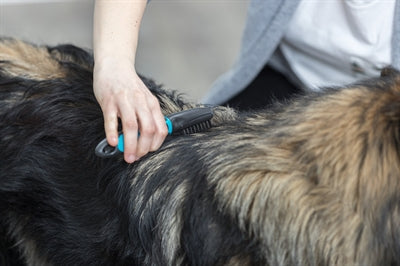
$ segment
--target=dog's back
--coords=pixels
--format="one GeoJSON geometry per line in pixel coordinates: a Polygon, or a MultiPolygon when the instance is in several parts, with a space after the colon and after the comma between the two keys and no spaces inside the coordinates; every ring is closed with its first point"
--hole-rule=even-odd
{"type": "MultiPolygon", "coordinates": [[[[349,265],[379,265],[400,264],[400,176],[399,161],[400,83],[398,74],[390,74],[385,77],[349,87],[304,96],[287,105],[278,105],[269,110],[239,114],[228,108],[216,107],[212,128],[206,132],[168,138],[160,149],[132,165],[125,164],[121,156],[107,159],[97,158],[94,154],[95,145],[104,138],[102,113],[92,94],[92,57],[86,52],[73,46],[39,47],[13,40],[1,40],[0,45],[0,202],[0,222],[6,232],[3,238],[14,242],[24,260],[31,265],[277,265],[349,265]]],[[[163,111],[167,114],[195,106],[145,79],[146,83],[160,100],[163,111]]]]}

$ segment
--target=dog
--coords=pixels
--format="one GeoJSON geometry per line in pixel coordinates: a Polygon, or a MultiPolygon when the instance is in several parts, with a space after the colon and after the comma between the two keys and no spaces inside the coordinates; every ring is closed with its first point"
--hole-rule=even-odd
{"type": "MultiPolygon", "coordinates": [[[[210,129],[189,135],[169,136],[158,151],[150,153],[134,164],[125,163],[121,154],[111,158],[98,158],[94,152],[96,146],[104,137],[102,112],[92,93],[93,58],[90,52],[71,45],[39,46],[18,40],[3,38],[0,42],[0,221],[1,228],[0,249],[4,264],[17,261],[27,265],[400,265],[400,75],[394,69],[386,69],[380,77],[343,87],[323,89],[319,92],[307,93],[285,103],[278,103],[267,109],[248,112],[238,112],[228,107],[215,107],[210,129]]],[[[175,92],[166,90],[152,80],[143,78],[144,82],[158,99],[164,115],[198,106],[175,92]]]]}

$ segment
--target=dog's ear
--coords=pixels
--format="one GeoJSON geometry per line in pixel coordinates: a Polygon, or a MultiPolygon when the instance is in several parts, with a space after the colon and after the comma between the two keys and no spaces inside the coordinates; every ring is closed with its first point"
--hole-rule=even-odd
{"type": "Polygon", "coordinates": [[[390,66],[386,67],[381,70],[381,77],[387,77],[400,75],[400,71],[399,71],[396,69],[390,66]]]}

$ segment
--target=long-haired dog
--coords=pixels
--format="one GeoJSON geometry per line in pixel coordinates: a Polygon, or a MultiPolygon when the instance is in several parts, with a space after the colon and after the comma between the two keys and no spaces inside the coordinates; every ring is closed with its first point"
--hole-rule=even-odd
{"type": "MultiPolygon", "coordinates": [[[[390,70],[382,77],[344,88],[328,90],[299,97],[287,104],[278,104],[267,110],[241,113],[222,107],[215,107],[212,128],[202,133],[168,137],[162,147],[133,164],[126,164],[121,156],[104,159],[95,156],[94,149],[104,135],[102,112],[92,93],[92,73],[93,61],[90,53],[73,46],[41,47],[10,39],[1,39],[0,44],[0,197],[1,252],[4,264],[19,256],[27,265],[400,265],[400,75],[390,70]]],[[[145,79],[147,85],[158,98],[165,114],[191,108],[195,106],[145,79]]]]}

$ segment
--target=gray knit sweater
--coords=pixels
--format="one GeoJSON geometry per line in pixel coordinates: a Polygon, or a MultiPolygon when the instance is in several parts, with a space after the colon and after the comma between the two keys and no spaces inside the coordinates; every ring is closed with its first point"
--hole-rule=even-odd
{"type": "MultiPolygon", "coordinates": [[[[301,0],[252,0],[249,4],[246,24],[242,38],[241,51],[232,68],[215,81],[210,90],[202,101],[203,103],[214,104],[221,104],[237,94],[247,86],[256,76],[267,63],[278,46],[295,11],[300,1],[301,0]]],[[[396,1],[392,43],[392,63],[395,68],[400,69],[400,0],[396,1]]]]}

